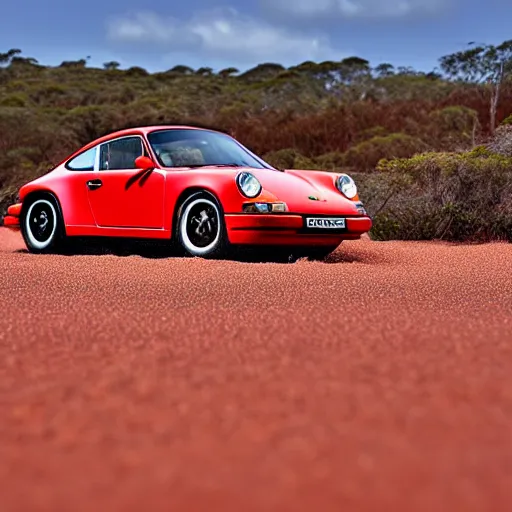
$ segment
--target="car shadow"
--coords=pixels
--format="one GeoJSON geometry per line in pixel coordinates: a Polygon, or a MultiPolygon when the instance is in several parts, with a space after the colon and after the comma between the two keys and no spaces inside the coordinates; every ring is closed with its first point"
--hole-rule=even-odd
{"type": "Polygon", "coordinates": [[[77,239],[73,241],[73,244],[62,253],[69,256],[78,255],[102,256],[111,255],[121,257],[139,256],[150,259],[162,259],[172,257],[177,255],[175,250],[167,244],[157,243],[150,241],[131,241],[124,239],[102,239],[88,238],[86,239],[77,239]]]}
{"type": "MultiPolygon", "coordinates": [[[[377,251],[375,245],[373,248],[352,246],[348,247],[341,246],[324,258],[309,258],[300,253],[273,247],[246,248],[242,247],[233,248],[228,256],[219,260],[230,261],[250,264],[273,263],[285,264],[305,262],[313,262],[329,264],[345,264],[349,263],[372,264],[384,263],[386,259],[381,251],[377,251]]],[[[194,258],[186,255],[167,243],[143,240],[121,240],[88,237],[84,239],[78,238],[63,251],[59,251],[59,255],[70,256],[105,256],[128,257],[138,256],[149,259],[165,259],[194,258]]],[[[23,254],[30,254],[26,248],[20,248],[12,252],[23,254]]]]}
{"type": "MultiPolygon", "coordinates": [[[[93,238],[81,239],[76,238],[72,243],[67,245],[65,249],[57,251],[58,255],[70,257],[75,256],[105,256],[128,257],[138,256],[149,259],[162,259],[195,258],[192,256],[186,255],[180,250],[170,245],[151,241],[136,241],[95,239],[93,238]]],[[[279,251],[256,249],[246,249],[234,248],[227,257],[217,259],[217,261],[231,261],[245,263],[293,263],[303,259],[301,255],[279,251]]],[[[21,254],[31,254],[27,249],[23,248],[12,251],[21,254]]]]}
{"type": "MultiPolygon", "coordinates": [[[[152,259],[161,258],[169,258],[177,255],[167,246],[154,244],[134,243],[120,243],[116,241],[107,241],[103,240],[97,241],[90,239],[84,241],[77,239],[63,249],[56,251],[55,254],[62,256],[104,256],[108,255],[128,257],[129,256],[139,256],[152,259]]],[[[23,248],[12,251],[19,254],[31,254],[27,249],[23,248]]]]}

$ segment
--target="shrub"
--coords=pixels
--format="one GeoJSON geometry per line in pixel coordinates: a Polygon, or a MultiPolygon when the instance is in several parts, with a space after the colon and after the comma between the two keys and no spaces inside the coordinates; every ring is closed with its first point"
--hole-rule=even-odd
{"type": "Polygon", "coordinates": [[[512,125],[512,114],[508,116],[499,124],[504,125],[512,125]]]}
{"type": "Polygon", "coordinates": [[[339,170],[344,167],[344,154],[337,152],[331,152],[319,156],[314,159],[316,166],[320,169],[332,171],[339,170]]]}
{"type": "Polygon", "coordinates": [[[82,106],[74,108],[68,112],[62,121],[64,125],[68,127],[76,136],[76,142],[77,148],[109,132],[113,124],[114,114],[111,109],[105,106],[94,106],[82,106]]]}
{"type": "Polygon", "coordinates": [[[223,106],[219,109],[218,116],[219,120],[222,124],[227,123],[232,120],[241,119],[246,118],[250,113],[252,105],[241,101],[236,101],[223,106]]]}
{"type": "Polygon", "coordinates": [[[16,93],[13,93],[6,96],[0,100],[0,106],[5,107],[24,107],[27,105],[28,99],[26,95],[20,92],[16,93]]]}
{"type": "Polygon", "coordinates": [[[18,92],[25,91],[27,88],[27,82],[20,80],[11,80],[11,81],[7,83],[5,87],[5,91],[14,92],[18,92]]]}
{"type": "Polygon", "coordinates": [[[463,146],[467,147],[468,145],[473,144],[479,127],[478,115],[475,110],[462,106],[449,106],[440,110],[436,110],[430,113],[430,117],[433,127],[433,136],[439,140],[439,145],[446,147],[463,146]]]}
{"type": "Polygon", "coordinates": [[[445,132],[460,132],[469,134],[473,130],[474,126],[478,121],[477,113],[475,110],[462,106],[450,106],[442,109],[433,111],[430,116],[438,125],[441,130],[445,132]]]}
{"type": "Polygon", "coordinates": [[[493,138],[486,146],[489,151],[505,156],[512,157],[512,125],[507,124],[497,127],[495,134],[493,138]]]}
{"type": "Polygon", "coordinates": [[[306,169],[304,170],[314,169],[317,167],[313,161],[291,148],[281,150],[268,153],[264,155],[263,159],[267,162],[275,167],[285,169],[306,169]]]}
{"type": "Polygon", "coordinates": [[[387,136],[377,136],[362,142],[352,147],[344,153],[343,163],[347,168],[359,171],[372,171],[380,160],[384,159],[408,157],[428,149],[428,145],[419,139],[403,133],[394,133],[387,136]]]}
{"type": "Polygon", "coordinates": [[[59,84],[47,83],[39,85],[35,87],[31,87],[28,91],[32,100],[38,104],[43,105],[49,105],[59,103],[62,99],[66,99],[71,92],[68,87],[59,84]]]}
{"type": "Polygon", "coordinates": [[[145,77],[149,75],[148,71],[141,67],[135,66],[133,66],[126,70],[125,73],[126,75],[136,77],[145,77]]]}
{"type": "Polygon", "coordinates": [[[381,126],[375,126],[364,130],[359,134],[357,138],[359,143],[360,142],[371,139],[377,137],[384,137],[390,134],[385,127],[381,126]]]}
{"type": "Polygon", "coordinates": [[[464,153],[427,153],[406,159],[384,160],[379,163],[378,171],[383,180],[379,198],[384,202],[379,205],[374,202],[368,208],[375,217],[371,236],[378,239],[401,239],[416,240],[439,239],[462,241],[512,240],[512,158],[479,149],[464,153]]]}
{"type": "MultiPolygon", "coordinates": [[[[486,210],[477,204],[474,221],[466,207],[479,199],[473,190],[465,191],[467,198],[438,200],[434,186],[445,187],[452,193],[463,186],[457,182],[457,173],[470,183],[483,169],[494,177],[484,182],[498,195],[494,170],[498,168],[508,177],[508,167],[499,167],[498,155],[512,159],[512,116],[506,117],[512,110],[512,82],[503,82],[497,118],[505,118],[494,139],[464,154],[452,153],[413,157],[426,151],[457,151],[470,145],[478,125],[474,124],[476,113],[484,136],[489,133],[489,102],[485,86],[435,79],[401,70],[394,76],[372,79],[369,75],[348,85],[336,69],[339,63],[304,63],[286,70],[281,64],[264,63],[236,77],[224,79],[206,68],[195,70],[180,65],[165,73],[150,73],[139,67],[114,71],[88,67],[86,59],[64,62],[61,66],[45,67],[23,58],[0,68],[0,194],[45,171],[48,162],[58,162],[73,150],[101,135],[123,128],[146,124],[192,124],[219,129],[232,134],[241,142],[279,167],[310,169],[341,170],[357,175],[363,198],[376,217],[375,236],[421,238],[437,235],[443,238],[503,233],[507,230],[511,199],[502,198],[486,210]],[[390,167],[399,166],[401,158],[409,162],[402,171],[372,172],[380,159],[396,159],[390,167]],[[454,176],[443,172],[434,181],[435,171],[445,166],[456,168],[454,176]],[[409,171],[417,167],[432,174],[422,177],[409,171]],[[480,226],[484,221],[495,227],[480,226]]],[[[509,193],[508,182],[504,182],[501,194],[509,193]]]]}

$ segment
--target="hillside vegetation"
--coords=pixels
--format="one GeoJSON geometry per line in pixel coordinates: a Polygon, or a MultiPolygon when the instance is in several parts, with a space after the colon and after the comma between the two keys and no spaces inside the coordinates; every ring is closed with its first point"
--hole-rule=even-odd
{"type": "Polygon", "coordinates": [[[420,73],[410,68],[395,69],[387,63],[372,67],[367,61],[354,57],[340,62],[304,63],[287,69],[276,63],[266,63],[242,73],[232,67],[215,73],[209,68],[194,70],[182,65],[165,72],[149,73],[138,66],[123,70],[115,62],[106,63],[103,69],[87,67],[87,61],[65,62],[56,67],[44,66],[15,49],[0,55],[0,217],[21,184],[42,174],[85,143],[117,129],[150,124],[193,124],[228,132],[272,164],[287,168],[341,170],[352,174],[361,188],[361,195],[375,221],[372,238],[385,239],[512,240],[512,140],[510,124],[512,109],[512,84],[509,80],[510,43],[496,47],[476,48],[440,59],[442,72],[420,73]]]}

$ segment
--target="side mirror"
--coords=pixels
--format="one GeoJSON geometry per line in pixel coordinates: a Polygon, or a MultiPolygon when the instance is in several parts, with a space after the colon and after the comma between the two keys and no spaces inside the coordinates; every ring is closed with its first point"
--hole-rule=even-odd
{"type": "Polygon", "coordinates": [[[135,164],[138,169],[141,169],[145,171],[148,170],[153,169],[156,167],[154,161],[153,163],[152,159],[146,156],[141,156],[135,159],[135,164]]]}

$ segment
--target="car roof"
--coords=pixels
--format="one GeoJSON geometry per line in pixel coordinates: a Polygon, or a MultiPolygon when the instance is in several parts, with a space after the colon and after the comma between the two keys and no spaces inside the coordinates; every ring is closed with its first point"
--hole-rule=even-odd
{"type": "Polygon", "coordinates": [[[223,133],[216,130],[206,128],[183,125],[155,125],[153,126],[144,126],[125,129],[110,133],[102,137],[90,142],[87,146],[92,146],[119,137],[137,134],[142,134],[146,135],[151,132],[161,130],[174,130],[183,129],[192,130],[211,131],[219,133],[223,133]]]}
{"type": "Polygon", "coordinates": [[[96,139],[83,146],[65,159],[60,165],[66,161],[73,158],[77,155],[97,145],[120,137],[132,135],[146,135],[151,132],[162,130],[180,130],[185,129],[190,130],[207,131],[225,134],[217,130],[216,130],[194,126],[180,125],[156,125],[152,126],[146,126],[134,127],[110,133],[102,137],[96,139]]]}
{"type": "Polygon", "coordinates": [[[110,134],[105,137],[110,138],[117,137],[136,132],[134,133],[140,133],[147,134],[153,131],[159,130],[182,129],[212,131],[222,133],[217,130],[214,130],[206,128],[194,126],[180,125],[156,125],[152,126],[148,126],[136,127],[118,131],[110,134]]]}

